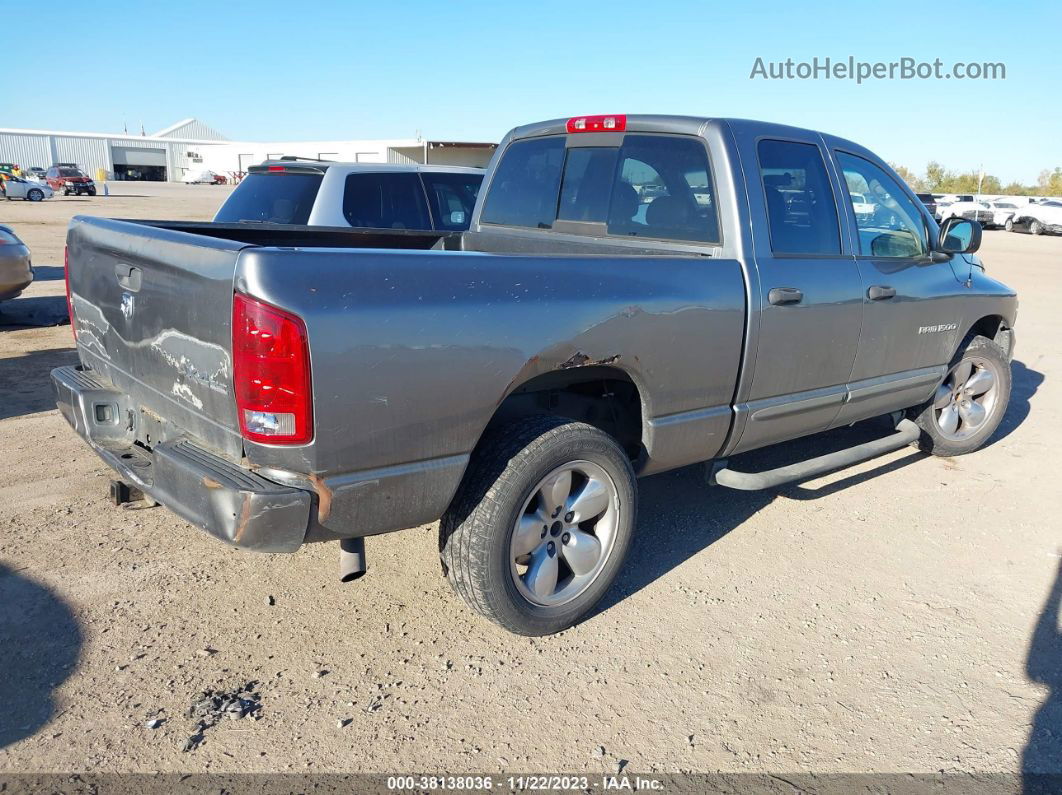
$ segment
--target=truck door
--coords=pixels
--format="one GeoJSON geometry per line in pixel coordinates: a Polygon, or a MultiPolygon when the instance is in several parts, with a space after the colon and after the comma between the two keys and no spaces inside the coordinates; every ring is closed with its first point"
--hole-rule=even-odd
{"type": "Polygon", "coordinates": [[[964,329],[958,324],[962,285],[948,262],[934,262],[930,255],[929,219],[920,204],[901,183],[872,159],[836,147],[833,151],[847,194],[861,194],[866,198],[858,213],[850,200],[844,209],[854,236],[853,246],[862,283],[863,320],[858,349],[850,380],[848,399],[833,424],[840,425],[918,404],[929,398],[939,381],[964,329]]]}
{"type": "Polygon", "coordinates": [[[746,173],[757,277],[750,282],[750,302],[753,315],[759,314],[758,333],[753,334],[756,356],[751,384],[736,398],[739,421],[744,414],[744,427],[733,453],[827,429],[837,415],[845,398],[847,383],[856,354],[862,313],[862,286],[850,246],[850,235],[842,232],[836,198],[841,192],[820,136],[782,128],[779,137],[764,136],[762,125],[734,129],[746,173]]]}

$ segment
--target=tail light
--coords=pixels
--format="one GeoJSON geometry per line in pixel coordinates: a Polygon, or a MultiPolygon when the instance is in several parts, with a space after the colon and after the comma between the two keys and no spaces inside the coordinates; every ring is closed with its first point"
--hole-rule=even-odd
{"type": "Polygon", "coordinates": [[[593,132],[623,132],[626,127],[626,115],[602,115],[575,117],[568,120],[566,127],[568,133],[593,132]]]}
{"type": "Polygon", "coordinates": [[[66,297],[70,325],[75,339],[77,339],[77,332],[74,312],[72,304],[72,297],[70,285],[69,256],[68,247],[64,247],[64,273],[66,297]]]}
{"type": "Polygon", "coordinates": [[[298,316],[237,292],[234,296],[232,337],[233,341],[234,390],[242,435],[248,440],[272,444],[302,444],[310,441],[313,435],[312,414],[312,393],[308,342],[305,324],[298,316]]]}

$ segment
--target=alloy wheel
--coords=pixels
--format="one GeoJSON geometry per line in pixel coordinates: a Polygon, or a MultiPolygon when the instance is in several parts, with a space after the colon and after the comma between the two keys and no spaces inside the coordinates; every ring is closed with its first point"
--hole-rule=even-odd
{"type": "Polygon", "coordinates": [[[991,361],[980,357],[973,357],[962,360],[953,367],[937,391],[933,405],[937,427],[943,436],[952,441],[964,440],[977,433],[989,420],[997,404],[999,378],[991,361]]]}
{"type": "Polygon", "coordinates": [[[510,569],[515,585],[523,597],[534,604],[551,607],[563,605],[578,597],[594,582],[608,560],[614,545],[620,510],[617,488],[608,473],[600,466],[588,461],[573,461],[556,468],[542,479],[525,502],[510,538],[510,569]]]}

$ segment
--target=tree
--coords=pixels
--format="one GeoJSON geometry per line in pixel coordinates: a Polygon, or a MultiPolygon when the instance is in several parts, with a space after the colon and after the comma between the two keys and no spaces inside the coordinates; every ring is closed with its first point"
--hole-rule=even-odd
{"type": "Polygon", "coordinates": [[[1062,195],[1062,167],[1056,167],[1052,170],[1045,170],[1040,173],[1037,190],[1041,195],[1056,196],[1062,195]]]}
{"type": "Polygon", "coordinates": [[[926,187],[925,180],[919,177],[911,170],[904,165],[891,163],[889,165],[914,192],[926,192],[926,187]]]}

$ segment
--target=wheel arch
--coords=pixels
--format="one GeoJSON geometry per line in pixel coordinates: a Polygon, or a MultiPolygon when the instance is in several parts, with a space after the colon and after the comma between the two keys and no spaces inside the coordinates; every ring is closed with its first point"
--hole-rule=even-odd
{"type": "Polygon", "coordinates": [[[991,314],[982,317],[972,324],[961,338],[960,347],[970,336],[979,335],[992,340],[1001,346],[1009,359],[1012,355],[1013,337],[1009,322],[1004,316],[997,314],[991,314]]]}
{"type": "Polygon", "coordinates": [[[570,366],[567,362],[552,370],[528,373],[522,380],[512,382],[477,439],[477,446],[486,434],[501,424],[536,414],[544,414],[565,417],[592,425],[607,433],[617,440],[633,462],[644,455],[648,419],[651,415],[647,390],[638,375],[612,363],[605,364],[589,362],[570,366]]]}

